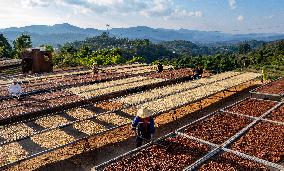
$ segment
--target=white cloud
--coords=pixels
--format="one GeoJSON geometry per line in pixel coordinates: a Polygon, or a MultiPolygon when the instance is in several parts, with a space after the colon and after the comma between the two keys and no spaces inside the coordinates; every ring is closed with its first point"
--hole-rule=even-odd
{"type": "Polygon", "coordinates": [[[196,17],[202,17],[203,15],[204,14],[200,11],[196,11],[195,14],[196,17]]]}
{"type": "Polygon", "coordinates": [[[177,18],[192,17],[202,17],[202,11],[190,11],[180,8],[175,5],[173,0],[115,0],[60,0],[54,2],[66,6],[70,6],[74,9],[77,14],[80,8],[79,12],[82,11],[82,13],[90,13],[92,12],[97,14],[118,15],[129,15],[134,14],[149,17],[177,18]]]}
{"type": "Polygon", "coordinates": [[[23,26],[35,24],[42,24],[51,25],[55,23],[60,23],[64,22],[59,20],[62,19],[55,14],[57,13],[50,13],[49,8],[38,8],[30,9],[31,7],[30,6],[26,6],[24,7],[20,0],[17,1],[0,1],[0,12],[1,10],[0,16],[0,20],[6,22],[1,22],[0,24],[0,28],[14,27],[18,27],[23,26]]]}
{"type": "Polygon", "coordinates": [[[111,16],[109,15],[117,16],[138,15],[146,17],[160,17],[168,19],[181,19],[187,17],[202,17],[203,13],[200,11],[190,11],[177,6],[174,2],[174,0],[20,0],[22,7],[27,8],[43,7],[52,6],[57,6],[66,9],[71,9],[75,15],[82,14],[87,14],[106,15],[111,16]]]}
{"type": "Polygon", "coordinates": [[[91,12],[91,9],[80,6],[74,6],[73,8],[75,15],[82,14],[87,14],[91,12]]]}
{"type": "Polygon", "coordinates": [[[244,16],[240,15],[237,17],[237,19],[238,21],[243,22],[244,20],[244,16]]]}
{"type": "Polygon", "coordinates": [[[172,18],[177,18],[192,17],[202,17],[203,15],[204,14],[200,11],[198,11],[192,12],[194,11],[189,11],[181,9],[175,9],[170,15],[169,17],[172,18]]]}
{"type": "Polygon", "coordinates": [[[233,9],[235,9],[237,7],[236,0],[228,0],[230,8],[233,9]]]}
{"type": "Polygon", "coordinates": [[[21,0],[21,5],[26,8],[41,7],[45,7],[49,6],[51,1],[47,0],[21,0]]]}

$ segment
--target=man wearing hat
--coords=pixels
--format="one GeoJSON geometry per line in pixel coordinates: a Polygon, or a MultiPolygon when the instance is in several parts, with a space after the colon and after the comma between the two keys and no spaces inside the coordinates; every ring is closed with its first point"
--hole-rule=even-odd
{"type": "Polygon", "coordinates": [[[149,141],[153,138],[153,135],[155,131],[155,129],[154,125],[155,125],[153,117],[151,116],[152,112],[146,108],[140,108],[137,113],[137,115],[134,119],[132,125],[134,131],[135,129],[137,134],[136,141],[136,148],[140,147],[142,144],[144,140],[149,141]]]}
{"type": "Polygon", "coordinates": [[[20,85],[18,83],[16,79],[14,79],[12,84],[10,85],[8,89],[9,93],[12,97],[16,97],[16,98],[20,99],[20,97],[22,93],[22,89],[20,85]]]}

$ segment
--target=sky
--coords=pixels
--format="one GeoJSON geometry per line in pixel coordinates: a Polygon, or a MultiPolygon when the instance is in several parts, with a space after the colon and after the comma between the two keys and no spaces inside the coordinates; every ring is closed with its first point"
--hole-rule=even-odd
{"type": "Polygon", "coordinates": [[[17,27],[32,25],[51,25],[63,23],[68,23],[85,28],[89,28],[106,29],[107,23],[110,28],[116,28],[140,26],[148,26],[154,28],[181,29],[181,28],[193,30],[212,31],[218,31],[235,34],[244,33],[284,33],[284,0],[0,0],[0,28],[17,27]]]}

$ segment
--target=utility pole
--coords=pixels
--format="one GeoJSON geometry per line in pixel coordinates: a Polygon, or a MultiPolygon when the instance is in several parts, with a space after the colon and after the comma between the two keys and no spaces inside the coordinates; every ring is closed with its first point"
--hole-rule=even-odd
{"type": "Polygon", "coordinates": [[[109,32],[110,24],[106,24],[107,32],[107,33],[109,36],[109,32]]]}

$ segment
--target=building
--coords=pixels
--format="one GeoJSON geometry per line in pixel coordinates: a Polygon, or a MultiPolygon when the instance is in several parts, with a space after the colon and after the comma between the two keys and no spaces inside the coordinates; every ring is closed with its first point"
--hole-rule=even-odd
{"type": "Polygon", "coordinates": [[[50,52],[45,51],[44,49],[35,48],[33,49],[29,49],[23,52],[21,58],[22,56],[22,69],[23,73],[37,73],[52,72],[53,70],[52,57],[52,53],[50,52]]]}

